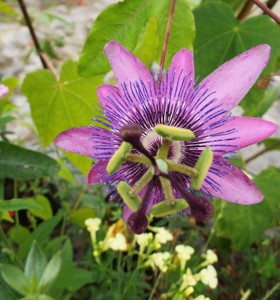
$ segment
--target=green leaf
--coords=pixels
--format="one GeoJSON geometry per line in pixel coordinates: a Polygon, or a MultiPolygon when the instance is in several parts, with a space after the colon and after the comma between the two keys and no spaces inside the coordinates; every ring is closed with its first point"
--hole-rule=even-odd
{"type": "Polygon", "coordinates": [[[2,1],[0,1],[0,15],[3,14],[5,14],[13,17],[17,17],[18,15],[18,14],[11,6],[6,3],[2,1]]]}
{"type": "MultiPolygon", "coordinates": [[[[27,75],[23,84],[22,91],[27,97],[31,107],[32,117],[38,130],[39,136],[44,147],[53,142],[57,135],[63,131],[75,126],[85,126],[89,124],[92,117],[97,115],[96,111],[99,104],[96,94],[97,87],[102,84],[103,76],[87,78],[81,78],[77,73],[77,63],[70,61],[66,61],[62,67],[59,80],[48,70],[42,70],[36,71],[27,75]]],[[[91,165],[92,159],[78,155],[75,159],[71,160],[78,168],[84,172],[88,171],[91,165]]]]}
{"type": "Polygon", "coordinates": [[[59,177],[64,179],[73,184],[75,184],[76,181],[73,175],[62,159],[57,159],[57,161],[60,167],[60,171],[57,174],[59,177]]]}
{"type": "Polygon", "coordinates": [[[53,217],[52,208],[50,202],[45,196],[41,195],[37,195],[34,199],[34,202],[40,205],[40,208],[31,208],[30,211],[33,215],[43,220],[47,220],[53,217]]]}
{"type": "Polygon", "coordinates": [[[42,206],[39,204],[33,199],[28,198],[26,199],[19,199],[13,198],[15,199],[7,200],[0,200],[0,211],[15,211],[27,209],[42,209],[42,206]]]}
{"type": "Polygon", "coordinates": [[[18,296],[15,291],[10,288],[8,284],[4,281],[0,271],[0,299],[11,300],[17,300],[18,298],[18,296]]]}
{"type": "Polygon", "coordinates": [[[270,150],[278,150],[279,152],[280,148],[280,139],[278,138],[269,138],[261,142],[265,147],[265,149],[270,150]]]}
{"type": "Polygon", "coordinates": [[[96,216],[96,212],[95,209],[88,207],[82,207],[71,212],[69,215],[71,221],[81,227],[85,227],[85,223],[84,225],[85,220],[89,218],[93,218],[96,216]]]}
{"type": "MultiPolygon", "coordinates": [[[[83,76],[89,76],[107,73],[110,69],[108,62],[104,54],[103,49],[106,43],[111,40],[116,40],[131,51],[135,49],[136,53],[145,58],[145,54],[139,51],[139,44],[143,39],[143,31],[146,25],[146,33],[149,34],[154,31],[149,27],[151,22],[158,25],[158,37],[159,41],[155,40],[154,45],[148,36],[145,52],[148,53],[150,50],[150,55],[155,52],[156,44],[159,44],[155,58],[158,63],[160,62],[161,52],[164,39],[171,1],[167,0],[158,1],[150,0],[128,0],[111,5],[106,8],[98,17],[94,23],[85,44],[80,58],[79,69],[79,73],[83,76]],[[152,21],[151,16],[156,22],[152,21]]],[[[166,67],[170,64],[171,59],[175,52],[184,47],[191,49],[195,33],[194,20],[187,1],[185,0],[178,0],[174,13],[166,58],[166,67]]],[[[146,61],[150,64],[151,56],[146,61]]]]}
{"type": "Polygon", "coordinates": [[[41,294],[43,295],[29,296],[19,299],[22,300],[55,300],[55,299],[47,295],[41,294]]]}
{"type": "Polygon", "coordinates": [[[39,285],[40,286],[38,286],[41,291],[46,292],[51,286],[55,281],[61,269],[62,259],[60,250],[58,253],[53,256],[47,265],[40,280],[39,285]]]}
{"type": "Polygon", "coordinates": [[[15,120],[15,118],[11,116],[3,116],[5,117],[0,117],[0,130],[3,129],[1,130],[5,129],[7,123],[9,123],[11,121],[15,120]]]}
{"type": "Polygon", "coordinates": [[[30,233],[29,229],[19,224],[20,225],[15,225],[9,229],[8,234],[8,235],[11,240],[19,245],[23,243],[30,235],[30,233]]]}
{"type": "Polygon", "coordinates": [[[44,255],[36,241],[34,241],[31,248],[29,252],[26,260],[24,272],[27,278],[33,279],[33,277],[36,281],[38,283],[43,273],[45,268],[46,268],[47,262],[45,255],[44,255]]]}
{"type": "Polygon", "coordinates": [[[19,247],[18,255],[22,258],[26,256],[30,248],[30,246],[33,242],[35,240],[37,241],[39,245],[43,245],[42,244],[47,242],[50,235],[61,220],[64,214],[63,211],[59,211],[54,217],[39,224],[36,228],[22,244],[20,244],[20,249],[19,247]]]}
{"type": "Polygon", "coordinates": [[[28,294],[29,288],[29,283],[22,270],[12,265],[6,264],[2,264],[0,267],[1,272],[2,276],[6,283],[21,294],[26,295],[28,294]]]}
{"type": "Polygon", "coordinates": [[[259,187],[264,195],[264,199],[261,203],[254,205],[241,205],[219,200],[215,200],[215,228],[218,234],[218,235],[230,238],[232,242],[232,247],[237,250],[244,249],[254,242],[261,242],[264,237],[264,231],[277,223],[279,219],[280,207],[279,208],[280,189],[278,188],[280,180],[280,169],[278,168],[270,167],[255,178],[255,182],[259,187]]]}
{"type": "Polygon", "coordinates": [[[21,180],[33,179],[37,178],[41,178],[53,175],[57,172],[59,167],[55,160],[41,153],[19,147],[9,143],[4,142],[0,142],[0,178],[11,178],[21,180]]]}
{"type": "Polygon", "coordinates": [[[1,82],[1,83],[9,88],[9,93],[3,97],[1,98],[0,105],[0,115],[2,114],[7,104],[10,97],[13,93],[15,88],[19,85],[19,80],[15,77],[9,77],[11,78],[7,78],[2,81],[1,82]]]}
{"type": "Polygon", "coordinates": [[[86,269],[77,268],[73,262],[73,252],[72,245],[70,239],[67,239],[63,246],[61,250],[63,259],[62,264],[62,268],[63,272],[60,272],[56,280],[51,289],[52,294],[57,295],[61,291],[66,288],[72,291],[75,291],[79,289],[84,285],[88,283],[93,283],[93,275],[92,271],[84,270],[86,269]]]}
{"type": "MultiPolygon", "coordinates": [[[[194,12],[196,22],[197,36],[194,47],[195,51],[195,57],[196,73],[202,79],[220,65],[229,59],[258,44],[265,43],[269,44],[272,48],[271,58],[269,64],[265,69],[265,73],[273,72],[278,58],[280,54],[280,33],[278,25],[267,16],[261,16],[253,17],[244,21],[240,22],[236,19],[230,6],[220,2],[208,2],[198,7],[194,12]]],[[[258,104],[262,98],[264,91],[255,86],[251,91],[244,99],[241,103],[246,115],[256,115],[258,104]]]]}
{"type": "Polygon", "coordinates": [[[139,36],[139,40],[134,50],[134,54],[144,63],[148,66],[152,66],[151,65],[155,59],[156,55],[158,51],[159,43],[158,29],[158,25],[157,21],[155,17],[150,17],[147,22],[145,29],[145,31],[139,36]]]}
{"type": "Polygon", "coordinates": [[[266,89],[263,96],[259,103],[258,102],[255,110],[254,115],[256,117],[258,117],[263,116],[266,112],[272,105],[274,102],[278,100],[278,97],[280,85],[276,85],[276,86],[266,89]]]}

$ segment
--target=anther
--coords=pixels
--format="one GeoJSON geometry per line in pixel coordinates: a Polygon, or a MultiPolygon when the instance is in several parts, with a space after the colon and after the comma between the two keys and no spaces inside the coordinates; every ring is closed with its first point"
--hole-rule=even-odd
{"type": "Polygon", "coordinates": [[[169,201],[166,200],[159,203],[155,205],[151,208],[150,213],[151,214],[156,217],[163,217],[172,214],[176,213],[189,207],[188,203],[184,200],[186,199],[176,199],[174,205],[170,206],[170,205],[169,201]]]}
{"type": "Polygon", "coordinates": [[[150,167],[146,172],[134,185],[129,193],[130,196],[134,197],[150,182],[153,178],[155,172],[153,167],[150,167]]]}
{"type": "Polygon", "coordinates": [[[108,174],[112,174],[116,172],[125,161],[126,154],[130,152],[132,148],[132,146],[128,143],[123,141],[119,148],[113,155],[109,161],[107,165],[106,170],[108,174]]]}
{"type": "Polygon", "coordinates": [[[198,171],[196,169],[189,166],[180,164],[172,161],[173,160],[167,160],[167,162],[169,170],[184,174],[191,177],[196,177],[198,175],[198,171]]]}
{"type": "Polygon", "coordinates": [[[194,139],[196,137],[194,133],[190,130],[182,128],[171,126],[160,124],[156,126],[155,126],[154,130],[160,135],[163,137],[172,139],[173,140],[182,141],[186,141],[194,139]]]}
{"type": "Polygon", "coordinates": [[[170,180],[168,178],[160,176],[161,177],[159,177],[163,192],[165,200],[166,200],[170,207],[174,205],[176,200],[173,194],[173,189],[170,180]]]}
{"type": "Polygon", "coordinates": [[[141,200],[139,196],[138,195],[132,196],[131,194],[132,188],[126,182],[122,181],[117,185],[117,190],[119,194],[127,206],[133,211],[137,211],[140,206],[141,202],[141,200]]]}
{"type": "Polygon", "coordinates": [[[213,152],[210,147],[206,147],[201,154],[198,159],[194,168],[198,171],[198,175],[196,177],[192,178],[192,187],[197,190],[200,189],[203,184],[204,181],[210,168],[213,160],[213,152]]]}

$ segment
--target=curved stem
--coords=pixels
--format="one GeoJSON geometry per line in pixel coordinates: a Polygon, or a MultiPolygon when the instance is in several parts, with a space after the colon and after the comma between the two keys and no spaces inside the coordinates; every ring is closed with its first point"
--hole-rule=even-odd
{"type": "Polygon", "coordinates": [[[161,82],[163,72],[167,49],[169,37],[170,36],[172,20],[175,9],[176,4],[176,0],[172,0],[169,12],[169,15],[166,30],[165,35],[162,52],[160,64],[159,82],[160,80],[161,82]]]}
{"type": "Polygon", "coordinates": [[[30,32],[31,36],[35,46],[37,53],[39,56],[43,66],[46,69],[48,69],[48,67],[42,55],[42,51],[43,52],[41,48],[37,37],[34,29],[30,18],[25,5],[24,0],[18,0],[19,5],[23,15],[26,23],[30,32]]]}
{"type": "Polygon", "coordinates": [[[24,0],[18,0],[18,3],[22,12],[24,18],[27,26],[29,30],[31,36],[37,53],[40,59],[44,69],[48,69],[55,75],[56,79],[58,76],[57,72],[54,67],[45,54],[42,49],[40,45],[39,41],[37,37],[30,17],[26,8],[26,6],[24,0]]]}
{"type": "Polygon", "coordinates": [[[267,292],[265,296],[262,300],[266,300],[270,298],[276,290],[280,288],[280,282],[278,282],[272,289],[267,292]]]}
{"type": "Polygon", "coordinates": [[[280,140],[276,142],[264,149],[258,152],[245,160],[244,161],[245,165],[246,164],[260,156],[269,151],[274,149],[275,148],[280,145],[280,140]]]}
{"type": "Polygon", "coordinates": [[[280,24],[280,17],[269,8],[267,7],[265,3],[264,3],[259,0],[252,0],[256,5],[264,11],[264,13],[268,15],[279,24],[280,24]]]}

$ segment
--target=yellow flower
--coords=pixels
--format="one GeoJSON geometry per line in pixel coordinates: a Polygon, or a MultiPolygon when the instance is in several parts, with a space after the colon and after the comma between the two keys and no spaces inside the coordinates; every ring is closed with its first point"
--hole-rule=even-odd
{"type": "Polygon", "coordinates": [[[193,248],[190,246],[181,245],[177,245],[175,248],[175,250],[177,253],[177,255],[181,263],[181,269],[184,269],[187,261],[191,258],[191,256],[194,252],[194,248],[193,248]]]}
{"type": "Polygon", "coordinates": [[[173,236],[172,236],[171,232],[164,228],[158,227],[152,227],[151,230],[155,232],[156,232],[155,237],[155,242],[156,248],[160,248],[161,244],[165,244],[169,241],[173,240],[173,236]]]}
{"type": "Polygon", "coordinates": [[[218,258],[216,254],[213,250],[209,249],[208,249],[206,253],[202,256],[206,259],[205,260],[201,265],[201,266],[205,266],[210,265],[217,262],[218,260],[218,258]]]}
{"type": "Polygon", "coordinates": [[[208,297],[203,296],[205,295],[200,295],[195,298],[192,300],[212,300],[208,297]]]}
{"type": "Polygon", "coordinates": [[[147,265],[150,265],[154,270],[157,266],[164,274],[168,269],[168,263],[170,263],[171,258],[171,254],[168,252],[160,252],[152,254],[147,262],[147,265]]]}
{"type": "Polygon", "coordinates": [[[207,268],[202,269],[199,274],[200,275],[200,279],[204,284],[209,286],[209,287],[213,289],[217,287],[218,283],[217,274],[216,270],[212,265],[208,265],[207,268]]]}
{"type": "Polygon", "coordinates": [[[195,286],[197,283],[197,281],[195,277],[192,273],[192,271],[188,268],[186,272],[183,276],[183,281],[181,285],[180,290],[182,291],[188,288],[189,287],[195,286]]]}
{"type": "Polygon", "coordinates": [[[91,236],[92,243],[95,244],[96,242],[96,232],[99,230],[101,222],[101,219],[97,218],[89,218],[85,220],[85,224],[91,236]]]}
{"type": "Polygon", "coordinates": [[[125,236],[121,233],[118,233],[114,236],[116,237],[110,237],[104,240],[103,249],[106,250],[110,248],[115,251],[126,251],[127,249],[127,244],[125,236]]]}
{"type": "Polygon", "coordinates": [[[135,235],[135,237],[136,241],[140,248],[140,252],[144,252],[143,251],[148,245],[151,240],[152,242],[153,236],[153,234],[151,233],[141,233],[143,234],[135,235]]]}

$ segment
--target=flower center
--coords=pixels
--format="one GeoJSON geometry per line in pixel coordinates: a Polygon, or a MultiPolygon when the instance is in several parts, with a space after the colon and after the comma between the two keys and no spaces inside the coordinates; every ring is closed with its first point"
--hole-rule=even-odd
{"type": "Polygon", "coordinates": [[[124,181],[120,182],[117,187],[118,192],[126,204],[133,212],[127,222],[132,231],[138,233],[143,232],[148,224],[146,216],[149,206],[149,201],[154,187],[154,183],[160,184],[164,198],[161,202],[152,206],[149,212],[156,217],[163,216],[180,211],[189,207],[194,216],[198,216],[198,219],[202,219],[204,215],[208,217],[209,205],[204,204],[205,199],[202,198],[196,203],[194,196],[188,194],[180,183],[174,181],[168,172],[177,172],[192,178],[192,187],[197,190],[201,187],[211,165],[213,157],[213,153],[209,147],[205,148],[201,154],[194,168],[180,163],[179,162],[182,155],[182,148],[185,142],[196,137],[193,132],[189,130],[160,124],[147,134],[143,133],[140,126],[135,124],[131,124],[123,127],[120,131],[120,136],[123,141],[120,147],[114,154],[108,163],[107,168],[108,175],[116,172],[125,161],[143,164],[147,170],[132,187],[124,181]],[[184,199],[175,199],[174,191],[179,192],[184,199]],[[145,190],[143,199],[139,197],[141,190],[145,190]],[[198,214],[200,206],[205,213],[198,214]],[[131,151],[137,149],[137,153],[131,151]]]}
{"type": "MultiPolygon", "coordinates": [[[[163,141],[163,137],[159,135],[156,131],[152,130],[150,132],[146,133],[143,134],[140,139],[144,147],[150,152],[152,156],[156,156],[158,151],[162,145],[163,141]]],[[[175,162],[179,162],[183,155],[184,142],[178,141],[173,141],[170,145],[169,150],[167,157],[169,159],[175,162]]]]}

